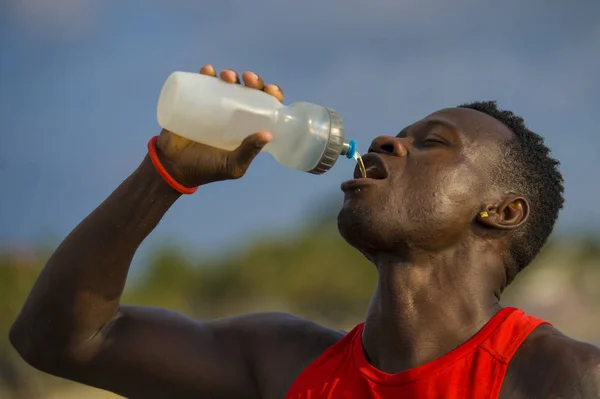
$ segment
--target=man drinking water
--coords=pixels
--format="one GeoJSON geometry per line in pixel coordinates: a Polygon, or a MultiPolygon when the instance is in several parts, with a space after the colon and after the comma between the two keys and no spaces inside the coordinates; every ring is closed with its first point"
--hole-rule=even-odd
{"type": "MultiPolygon", "coordinates": [[[[226,151],[193,142],[163,130],[156,143],[157,160],[144,159],[139,167],[63,241],[42,271],[10,333],[10,341],[27,362],[43,371],[132,398],[245,398],[251,399],[390,398],[600,398],[600,350],[591,345],[573,340],[546,323],[512,308],[502,308],[499,303],[502,291],[537,255],[551,232],[563,201],[562,178],[541,137],[526,128],[522,119],[510,112],[498,110],[493,101],[440,110],[403,129],[397,136],[376,137],[364,157],[366,179],[356,169],[355,178],[342,184],[345,198],[337,221],[341,235],[376,266],[379,278],[364,322],[346,333],[284,313],[257,313],[200,322],[164,309],[122,305],[120,301],[131,261],[139,245],[181,195],[154,166],[160,164],[175,183],[190,188],[242,177],[257,154],[272,138],[268,132],[253,133],[235,151],[226,151]]],[[[245,85],[270,94],[283,101],[283,94],[277,85],[265,85],[259,76],[249,72],[242,74],[245,85]]],[[[235,71],[222,71],[220,78],[232,84],[241,83],[235,71]]],[[[207,64],[200,72],[217,78],[215,70],[207,64]]]]}

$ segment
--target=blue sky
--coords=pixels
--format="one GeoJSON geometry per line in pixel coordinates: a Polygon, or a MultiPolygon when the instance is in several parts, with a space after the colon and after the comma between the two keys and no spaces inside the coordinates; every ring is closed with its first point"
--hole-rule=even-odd
{"type": "MultiPolygon", "coordinates": [[[[336,109],[345,119],[347,137],[356,139],[362,151],[376,135],[398,133],[401,128],[438,109],[474,100],[498,99],[499,105],[524,116],[529,128],[544,135],[555,156],[561,160],[566,182],[566,206],[559,221],[559,231],[600,231],[599,135],[600,83],[600,2],[595,1],[556,2],[542,1],[412,0],[398,1],[386,0],[220,1],[8,0],[0,4],[0,181],[2,188],[0,215],[0,245],[28,244],[60,239],[101,202],[142,160],[148,138],[157,133],[156,102],[163,82],[173,70],[195,71],[206,62],[216,67],[255,71],[284,88],[287,102],[309,101],[336,109]]],[[[202,187],[196,195],[181,200],[169,213],[144,248],[169,240],[200,250],[214,251],[252,240],[261,231],[292,231],[320,209],[324,201],[340,199],[339,184],[353,173],[353,162],[341,160],[327,175],[315,176],[280,167],[268,154],[261,155],[245,179],[202,187]]]]}

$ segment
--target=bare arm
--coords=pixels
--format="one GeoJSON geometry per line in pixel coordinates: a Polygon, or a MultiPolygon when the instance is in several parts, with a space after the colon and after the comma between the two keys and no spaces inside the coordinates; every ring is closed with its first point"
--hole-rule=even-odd
{"type": "MultiPolygon", "coordinates": [[[[147,157],[137,170],[130,176],[64,240],[43,269],[10,333],[11,342],[25,360],[34,366],[49,373],[115,392],[128,397],[155,398],[172,397],[258,398],[265,382],[265,360],[269,358],[275,372],[290,365],[279,363],[301,355],[292,349],[280,354],[275,348],[286,339],[282,331],[305,331],[308,345],[316,344],[310,338],[319,328],[286,315],[276,314],[247,315],[208,322],[199,322],[166,310],[119,305],[131,261],[138,247],[180,195],[163,181],[147,157]]],[[[192,186],[241,177],[253,159],[270,138],[266,133],[251,135],[237,150],[230,152],[193,143],[164,131],[158,141],[162,159],[173,176],[183,184],[192,186]]],[[[257,88],[263,88],[262,81],[256,81],[257,88]]]]}
{"type": "Polygon", "coordinates": [[[198,393],[229,387],[232,393],[245,389],[249,397],[254,397],[252,377],[243,361],[244,354],[237,339],[227,332],[227,322],[201,323],[161,309],[118,306],[133,255],[142,241],[154,228],[179,195],[160,178],[146,158],[139,168],[65,239],[53,255],[40,275],[21,313],[12,328],[10,337],[13,344],[31,364],[45,371],[130,396],[163,397],[173,394],[183,398],[188,391],[198,393]]]}
{"type": "Polygon", "coordinates": [[[153,169],[153,165],[146,158],[137,170],[118,187],[99,207],[78,225],[60,245],[44,267],[12,329],[11,339],[28,358],[48,356],[51,351],[63,352],[69,348],[71,357],[83,358],[93,356],[98,349],[96,344],[103,337],[99,332],[108,327],[109,321],[114,320],[118,313],[120,299],[133,255],[146,236],[155,228],[159,221],[180,195],[168,186],[153,169]],[[48,347],[42,354],[29,348],[38,348],[43,345],[48,347]],[[18,331],[25,328],[29,331],[18,331]]]}

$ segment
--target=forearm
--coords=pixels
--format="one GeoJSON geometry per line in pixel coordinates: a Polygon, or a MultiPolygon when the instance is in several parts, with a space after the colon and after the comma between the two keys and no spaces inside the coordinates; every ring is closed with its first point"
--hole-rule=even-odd
{"type": "Polygon", "coordinates": [[[165,213],[180,195],[163,181],[154,169],[147,156],[138,169],[123,182],[102,204],[78,225],[60,245],[47,263],[37,280],[21,313],[11,331],[11,342],[26,352],[30,349],[43,347],[58,350],[68,350],[91,339],[116,315],[132,258],[142,241],[156,226],[165,213]]]}

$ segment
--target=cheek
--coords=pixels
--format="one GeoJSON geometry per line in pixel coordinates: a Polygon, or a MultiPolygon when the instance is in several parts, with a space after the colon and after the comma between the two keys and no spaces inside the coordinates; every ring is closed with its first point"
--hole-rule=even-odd
{"type": "Polygon", "coordinates": [[[478,176],[474,174],[467,166],[457,168],[447,169],[440,173],[437,188],[437,207],[441,213],[445,214],[446,218],[456,222],[465,221],[470,221],[473,214],[479,207],[479,200],[482,194],[482,185],[478,176]]]}
{"type": "Polygon", "coordinates": [[[387,224],[394,233],[398,235],[410,235],[422,230],[430,230],[438,217],[436,208],[440,203],[440,194],[431,180],[422,175],[408,174],[408,173],[390,181],[390,190],[387,196],[382,196],[378,199],[376,217],[381,224],[387,224]],[[406,178],[409,175],[414,177],[406,178]]]}
{"type": "Polygon", "coordinates": [[[386,204],[386,213],[392,212],[392,208],[397,210],[401,220],[412,225],[414,229],[443,230],[457,228],[463,229],[465,224],[470,222],[473,214],[479,206],[478,200],[481,190],[480,179],[473,175],[467,166],[460,166],[452,165],[451,167],[422,169],[419,173],[411,173],[412,178],[395,182],[395,190],[401,191],[394,196],[391,204],[386,204]]]}

